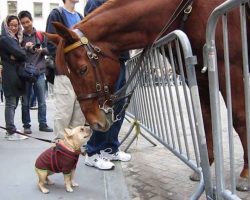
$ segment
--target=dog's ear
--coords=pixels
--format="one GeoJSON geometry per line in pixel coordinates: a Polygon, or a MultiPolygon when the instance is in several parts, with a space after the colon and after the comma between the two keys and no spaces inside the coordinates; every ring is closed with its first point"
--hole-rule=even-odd
{"type": "Polygon", "coordinates": [[[65,133],[67,136],[71,136],[73,133],[73,131],[71,129],[67,128],[65,128],[65,133]]]}

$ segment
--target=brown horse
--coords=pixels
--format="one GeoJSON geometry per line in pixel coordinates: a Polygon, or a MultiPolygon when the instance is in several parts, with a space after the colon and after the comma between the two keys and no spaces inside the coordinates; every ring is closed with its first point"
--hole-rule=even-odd
{"type": "MultiPolygon", "coordinates": [[[[183,11],[190,3],[189,1],[173,0],[109,0],[104,4],[89,15],[71,30],[58,23],[54,24],[56,28],[58,35],[48,35],[49,39],[58,44],[57,53],[57,63],[59,71],[68,75],[80,102],[81,108],[87,120],[93,129],[105,131],[110,127],[110,112],[108,112],[110,104],[109,100],[113,91],[113,87],[117,79],[119,72],[119,63],[118,58],[121,53],[133,49],[144,48],[152,44],[165,25],[170,25],[164,34],[181,27],[183,15],[183,11]],[[180,13],[172,23],[170,23],[173,13],[179,13],[180,13]]],[[[214,160],[213,153],[213,146],[211,130],[211,118],[209,97],[208,78],[207,73],[203,74],[200,72],[203,66],[202,50],[205,43],[206,25],[209,16],[215,7],[224,2],[224,0],[195,0],[192,5],[192,11],[187,20],[182,27],[189,38],[194,52],[198,59],[197,75],[208,148],[210,165],[214,160]]],[[[243,88],[241,48],[240,34],[239,15],[237,10],[229,13],[229,42],[232,80],[232,90],[234,126],[241,140],[244,152],[244,165],[241,174],[241,178],[248,177],[248,168],[246,136],[245,115],[243,98],[237,98],[243,95],[243,88]]],[[[221,93],[225,98],[225,84],[222,37],[222,26],[219,24],[216,35],[218,59],[220,87],[221,93]]]]}

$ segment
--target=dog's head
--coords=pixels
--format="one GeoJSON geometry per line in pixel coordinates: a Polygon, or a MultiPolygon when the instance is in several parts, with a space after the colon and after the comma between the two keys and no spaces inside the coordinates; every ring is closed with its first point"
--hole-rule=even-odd
{"type": "Polygon", "coordinates": [[[65,131],[64,138],[74,150],[78,150],[84,145],[82,144],[86,144],[92,134],[92,130],[89,128],[83,126],[79,126],[72,129],[66,128],[65,131]]]}

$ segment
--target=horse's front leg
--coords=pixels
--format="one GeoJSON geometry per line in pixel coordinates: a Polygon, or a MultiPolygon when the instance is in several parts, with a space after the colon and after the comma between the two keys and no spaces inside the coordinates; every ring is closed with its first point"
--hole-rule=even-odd
{"type": "MultiPolygon", "coordinates": [[[[209,94],[208,86],[207,88],[199,87],[199,92],[201,104],[202,114],[203,116],[204,126],[206,137],[207,147],[208,151],[209,163],[211,166],[214,161],[213,146],[212,130],[211,119],[210,103],[209,94]]],[[[199,181],[200,179],[199,174],[198,174],[194,172],[190,177],[191,180],[195,181],[199,181]]]]}
{"type": "Polygon", "coordinates": [[[244,164],[242,170],[238,179],[237,186],[236,185],[237,190],[242,191],[248,191],[249,189],[248,182],[249,170],[248,165],[248,161],[247,142],[246,131],[245,116],[245,112],[243,108],[243,110],[238,108],[236,111],[236,113],[234,115],[234,127],[239,136],[243,148],[244,156],[243,154],[244,164]]]}

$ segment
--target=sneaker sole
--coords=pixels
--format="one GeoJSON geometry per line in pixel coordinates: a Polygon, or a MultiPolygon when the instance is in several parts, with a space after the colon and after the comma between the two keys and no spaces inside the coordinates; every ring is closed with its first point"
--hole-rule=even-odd
{"type": "Polygon", "coordinates": [[[112,170],[116,167],[114,166],[110,167],[112,168],[107,169],[99,168],[91,164],[87,163],[85,163],[86,166],[93,167],[100,170],[104,170],[107,171],[112,170]]]}
{"type": "Polygon", "coordinates": [[[131,158],[127,160],[124,160],[112,158],[105,157],[111,161],[115,161],[126,162],[130,161],[132,158],[131,156],[131,158]]]}

